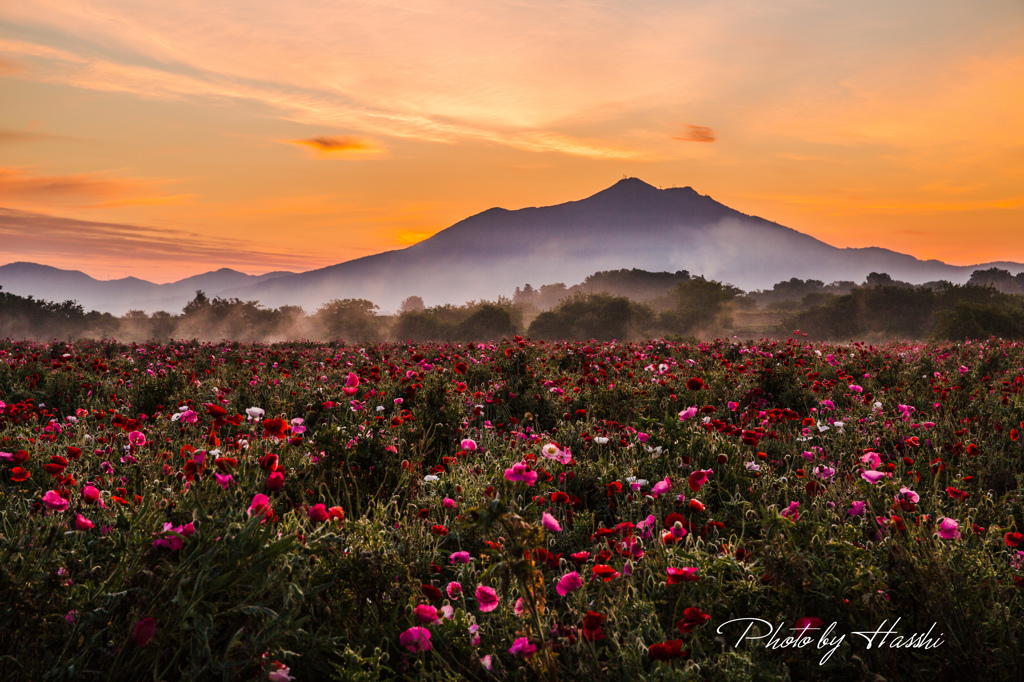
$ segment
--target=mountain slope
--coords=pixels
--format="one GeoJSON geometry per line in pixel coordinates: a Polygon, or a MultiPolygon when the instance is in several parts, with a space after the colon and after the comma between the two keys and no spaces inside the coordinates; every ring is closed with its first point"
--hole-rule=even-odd
{"type": "MultiPolygon", "coordinates": [[[[256,299],[273,306],[297,302],[310,309],[331,298],[368,298],[387,310],[394,310],[407,295],[421,295],[429,305],[508,295],[518,286],[562,282],[571,285],[598,271],[631,268],[659,271],[687,270],[752,291],[790,278],[862,281],[872,271],[887,272],[895,278],[918,283],[943,279],[964,283],[975,269],[993,265],[955,267],[936,261],[924,261],[881,248],[840,249],[781,225],[731,209],[687,187],[660,190],[637,179],[625,179],[587,199],[546,207],[509,210],[494,208],[468,218],[413,246],[267,282],[230,292],[243,299],[256,299]]],[[[1016,272],[1024,265],[998,264],[1016,272]]]]}
{"type": "Polygon", "coordinates": [[[420,295],[428,305],[498,298],[528,283],[537,286],[559,282],[572,286],[598,271],[636,268],[653,272],[687,270],[692,274],[727,282],[746,290],[763,289],[791,278],[862,282],[870,272],[885,272],[897,279],[917,283],[943,279],[958,283],[966,282],[974,270],[996,266],[1018,273],[1024,266],[1014,263],[989,263],[971,266],[953,266],[934,260],[924,261],[882,248],[840,249],[771,221],[741,213],[687,187],[661,190],[632,177],[584,199],[551,206],[508,210],[496,207],[465,219],[415,245],[301,273],[270,273],[256,278],[227,268],[162,285],[131,279],[100,282],[82,273],[23,263],[0,266],[0,283],[6,290],[53,300],[78,299],[85,307],[118,313],[130,308],[176,312],[201,288],[210,296],[256,300],[268,306],[302,305],[309,313],[334,298],[366,298],[379,305],[382,311],[394,311],[407,296],[420,295]]]}

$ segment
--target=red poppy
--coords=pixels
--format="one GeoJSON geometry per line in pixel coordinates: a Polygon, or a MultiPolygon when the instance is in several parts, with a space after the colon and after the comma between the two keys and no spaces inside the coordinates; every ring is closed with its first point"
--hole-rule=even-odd
{"type": "Polygon", "coordinates": [[[225,417],[229,414],[226,409],[218,405],[214,404],[204,404],[205,407],[209,415],[213,416],[216,420],[217,419],[225,417]]]}
{"type": "Polygon", "coordinates": [[[683,618],[677,622],[676,627],[683,634],[688,634],[696,627],[710,620],[711,616],[694,607],[690,607],[684,610],[683,618]]]}
{"type": "Polygon", "coordinates": [[[30,472],[26,470],[21,467],[14,467],[10,473],[11,480],[14,482],[22,482],[26,480],[31,476],[30,472]]]}
{"type": "Polygon", "coordinates": [[[232,468],[237,465],[237,459],[230,457],[219,457],[214,460],[214,464],[223,472],[228,472],[232,468]]]}
{"type": "Polygon", "coordinates": [[[597,577],[601,577],[606,582],[618,577],[619,577],[620,573],[610,566],[603,564],[597,564],[592,569],[592,574],[597,577]]]}
{"type": "Polygon", "coordinates": [[[1010,436],[1011,440],[1016,442],[1019,438],[1019,434],[1018,430],[1014,428],[1015,429],[1011,429],[1010,436]]]}
{"type": "Polygon", "coordinates": [[[284,439],[290,429],[290,427],[284,419],[277,418],[279,419],[269,419],[262,422],[263,425],[264,435],[280,439],[284,439]]]}
{"type": "Polygon", "coordinates": [[[444,536],[448,534],[448,529],[444,525],[436,524],[431,527],[431,533],[440,536],[444,536]]]}
{"type": "Polygon", "coordinates": [[[956,499],[965,500],[970,495],[967,492],[959,490],[954,487],[947,487],[945,490],[950,497],[956,499]]]}
{"type": "Polygon", "coordinates": [[[677,521],[684,524],[684,528],[686,524],[686,520],[684,516],[678,513],[674,512],[667,515],[664,520],[664,525],[666,529],[672,529],[677,521]]]}
{"type": "Polygon", "coordinates": [[[587,615],[584,620],[584,630],[597,630],[605,621],[607,619],[607,615],[602,614],[592,611],[588,611],[587,615]]]}
{"type": "Polygon", "coordinates": [[[649,658],[652,660],[659,660],[666,661],[681,658],[688,658],[689,652],[682,649],[682,640],[671,640],[665,642],[652,644],[649,648],[649,658]]]}
{"type": "Polygon", "coordinates": [[[422,584],[421,589],[426,598],[432,601],[439,601],[443,599],[443,594],[440,589],[432,585],[426,584],[422,584]]]}
{"type": "Polygon", "coordinates": [[[1021,547],[1024,542],[1024,535],[1018,532],[1007,532],[1004,536],[1004,541],[1007,546],[1011,548],[1016,548],[1021,547]]]}
{"type": "Polygon", "coordinates": [[[703,379],[696,377],[692,377],[687,381],[686,386],[688,389],[693,391],[700,390],[704,385],[703,379]]]}
{"type": "Polygon", "coordinates": [[[688,484],[693,492],[699,492],[702,486],[708,482],[708,475],[713,472],[710,470],[698,470],[691,473],[688,480],[688,484]]]}

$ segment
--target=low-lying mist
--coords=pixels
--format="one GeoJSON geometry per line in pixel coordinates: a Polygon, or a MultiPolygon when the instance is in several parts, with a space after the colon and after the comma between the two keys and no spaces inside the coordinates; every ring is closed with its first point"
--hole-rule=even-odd
{"type": "Polygon", "coordinates": [[[786,337],[799,328],[801,334],[819,340],[958,339],[987,337],[1024,338],[1024,279],[994,268],[976,271],[966,286],[940,281],[918,286],[898,281],[883,273],[871,273],[864,283],[792,279],[778,283],[771,289],[751,292],[686,272],[648,272],[634,269],[597,272],[573,287],[560,283],[517,287],[511,297],[429,306],[417,294],[407,297],[393,314],[383,314],[377,304],[368,299],[334,299],[309,312],[296,304],[270,308],[257,302],[208,296],[199,290],[179,313],[131,311],[121,316],[84,310],[76,301],[57,303],[0,292],[0,338],[72,341],[81,338],[112,338],[128,342],[165,341],[177,339],[274,343],[292,341],[367,343],[403,341],[474,342],[521,335],[540,340],[634,340],[657,337],[786,337]]]}

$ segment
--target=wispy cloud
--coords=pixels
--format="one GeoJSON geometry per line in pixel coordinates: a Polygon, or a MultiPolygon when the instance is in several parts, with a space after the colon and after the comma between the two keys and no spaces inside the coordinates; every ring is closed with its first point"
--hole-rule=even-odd
{"type": "Polygon", "coordinates": [[[198,232],[118,223],[87,221],[31,212],[0,208],[0,260],[20,260],[36,257],[50,262],[64,260],[81,265],[87,262],[100,266],[124,267],[141,262],[160,263],[186,262],[193,268],[202,266],[219,267],[233,265],[261,269],[288,268],[310,269],[310,257],[294,252],[278,252],[275,244],[267,244],[270,249],[258,249],[257,245],[213,237],[198,232]]]}
{"type": "Polygon", "coordinates": [[[289,144],[299,145],[310,151],[315,158],[333,158],[356,159],[380,156],[383,150],[368,139],[355,136],[315,136],[310,138],[284,141],[289,144]]]}
{"type": "MultiPolygon", "coordinates": [[[[270,107],[284,118],[311,125],[343,127],[371,134],[445,143],[474,142],[492,143],[533,152],[554,152],[591,158],[644,160],[651,152],[605,138],[572,134],[572,119],[622,115],[621,101],[651,94],[621,85],[616,89],[589,89],[569,73],[559,85],[557,98],[549,87],[523,80],[517,64],[504,64],[486,44],[466,49],[477,52],[479,64],[462,66],[447,53],[451,45],[428,59],[442,62],[431,77],[425,77],[431,67],[411,68],[408,63],[418,59],[412,44],[376,64],[365,61],[356,39],[339,47],[335,36],[309,36],[316,43],[291,44],[292,37],[268,33],[267,26],[250,26],[253,41],[265,40],[276,45],[269,52],[285,49],[288,56],[261,54],[254,41],[246,44],[253,52],[243,60],[225,52],[219,38],[196,30],[188,45],[166,33],[166,27],[140,20],[120,19],[115,30],[94,13],[77,14],[64,6],[52,8],[56,27],[71,29],[67,19],[83,30],[91,25],[96,42],[131,43],[126,47],[142,57],[132,61],[91,51],[73,51],[22,40],[0,39],[0,53],[27,65],[19,77],[98,91],[128,93],[151,99],[211,98],[255,101],[270,107]],[[362,68],[353,72],[350,64],[358,62],[362,68]],[[328,54],[326,72],[321,52],[328,54]]],[[[387,20],[384,10],[360,18],[368,35],[377,31],[371,27],[387,20]]],[[[241,19],[221,16],[211,33],[218,34],[241,19]]],[[[425,27],[406,36],[410,43],[421,42],[421,34],[437,33],[425,27]]],[[[550,68],[539,57],[530,57],[530,69],[550,68]]],[[[436,10],[427,17],[428,23],[437,21],[436,10]]],[[[623,65],[613,67],[622,77],[623,65]]],[[[385,46],[365,45],[371,51],[385,46]]],[[[328,23],[337,23],[341,18],[333,16],[328,23]]]]}
{"type": "Polygon", "coordinates": [[[25,71],[24,65],[12,59],[4,58],[0,57],[0,77],[16,75],[25,71]]]}
{"type": "Polygon", "coordinates": [[[182,203],[189,200],[189,195],[168,195],[161,192],[160,187],[166,182],[131,178],[118,178],[99,173],[60,175],[36,175],[21,167],[0,167],[0,200],[7,204],[22,207],[71,206],[79,208],[104,208],[133,205],[162,205],[182,203]]]}
{"type": "Polygon", "coordinates": [[[19,130],[0,128],[0,144],[24,142],[63,140],[70,139],[65,136],[47,133],[38,132],[33,130],[19,130]]]}
{"type": "Polygon", "coordinates": [[[672,139],[684,141],[705,143],[708,142],[714,142],[718,139],[716,133],[709,127],[694,125],[687,125],[687,130],[679,136],[674,136],[672,139]]]}

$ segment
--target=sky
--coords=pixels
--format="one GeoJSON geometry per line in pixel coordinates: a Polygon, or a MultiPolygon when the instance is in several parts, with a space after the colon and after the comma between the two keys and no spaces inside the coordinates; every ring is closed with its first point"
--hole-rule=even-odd
{"type": "Polygon", "coordinates": [[[628,175],[660,187],[691,187],[737,210],[779,222],[839,247],[877,246],[957,264],[1024,260],[1024,3],[1019,0],[864,0],[706,0],[517,0],[271,1],[23,0],[0,3],[0,262],[29,261],[85,272],[102,279],[133,276],[164,283],[225,266],[255,274],[278,270],[305,271],[412,244],[493,205],[511,209],[582,200],[628,175]]]}

